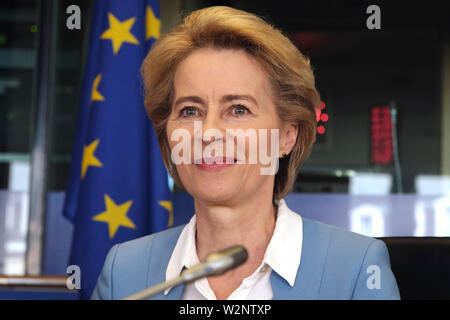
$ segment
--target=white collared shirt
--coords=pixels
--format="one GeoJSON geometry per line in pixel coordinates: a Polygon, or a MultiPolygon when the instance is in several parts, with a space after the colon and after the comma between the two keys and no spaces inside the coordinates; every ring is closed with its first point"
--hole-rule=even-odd
{"type": "MultiPolygon", "coordinates": [[[[228,298],[228,300],[268,300],[273,298],[273,293],[270,281],[270,275],[273,270],[288,282],[290,286],[294,286],[295,281],[300,264],[302,247],[303,234],[302,219],[300,215],[290,210],[282,198],[278,204],[277,218],[274,231],[265,253],[262,263],[253,274],[243,280],[241,284],[228,298]]],[[[196,216],[194,215],[182,231],[180,235],[171,257],[166,272],[166,281],[178,277],[184,267],[188,268],[200,263],[196,250],[195,236],[196,230],[196,216]]],[[[216,297],[206,278],[202,278],[190,284],[186,285],[182,297],[185,300],[216,300],[216,297]]],[[[166,289],[164,293],[167,294],[171,289],[166,289]]]]}

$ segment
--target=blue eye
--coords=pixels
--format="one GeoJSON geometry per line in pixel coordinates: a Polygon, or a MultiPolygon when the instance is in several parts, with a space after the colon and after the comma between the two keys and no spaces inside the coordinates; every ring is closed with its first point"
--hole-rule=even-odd
{"type": "Polygon", "coordinates": [[[180,111],[180,115],[184,117],[189,117],[196,116],[197,114],[197,109],[195,107],[189,106],[184,108],[180,111]]]}
{"type": "Polygon", "coordinates": [[[233,114],[236,115],[244,115],[250,112],[248,108],[242,105],[234,105],[233,108],[233,114]]]}

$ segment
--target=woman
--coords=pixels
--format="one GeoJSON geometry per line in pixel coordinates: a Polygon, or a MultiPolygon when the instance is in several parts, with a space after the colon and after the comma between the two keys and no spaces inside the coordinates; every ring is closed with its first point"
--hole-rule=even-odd
{"type": "Polygon", "coordinates": [[[120,299],[151,286],[178,276],[182,270],[198,263],[211,253],[236,244],[244,245],[249,254],[247,262],[223,275],[199,280],[190,284],[169,289],[153,298],[163,299],[399,299],[396,281],[390,269],[388,252],[383,242],[303,218],[288,208],[283,198],[292,187],[297,171],[308,155],[315,136],[315,107],[321,103],[309,62],[282,33],[254,15],[227,7],[212,7],[194,12],[179,26],[163,37],[155,44],[145,60],[142,69],[146,92],[145,105],[157,133],[164,162],[175,182],[194,197],[195,213],[189,224],[115,246],[110,251],[92,297],[96,299],[120,299]],[[267,175],[268,162],[261,162],[263,152],[275,155],[277,162],[276,169],[267,175]],[[250,161],[258,149],[258,162],[250,161]],[[239,144],[239,132],[247,134],[239,144]]]}

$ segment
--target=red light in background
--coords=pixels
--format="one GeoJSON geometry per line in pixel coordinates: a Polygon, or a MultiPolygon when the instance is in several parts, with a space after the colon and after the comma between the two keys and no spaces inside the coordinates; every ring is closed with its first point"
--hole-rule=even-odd
{"type": "MultiPolygon", "coordinates": [[[[328,114],[324,110],[326,106],[324,102],[322,100],[320,103],[320,107],[316,107],[315,110],[316,119],[317,123],[317,133],[320,135],[324,135],[326,131],[326,129],[324,125],[329,119],[329,118],[328,114]]],[[[316,139],[313,141],[316,142],[316,139]]]]}
{"type": "Polygon", "coordinates": [[[371,114],[371,159],[372,163],[377,164],[381,164],[385,165],[391,163],[393,160],[392,137],[392,125],[390,112],[390,108],[388,106],[378,107],[372,107],[371,114]]]}
{"type": "Polygon", "coordinates": [[[312,31],[302,31],[298,32],[293,32],[288,35],[293,41],[297,45],[301,52],[304,52],[308,54],[308,56],[314,56],[315,54],[319,54],[324,52],[328,52],[328,48],[331,46],[332,42],[328,35],[322,32],[312,31]]]}
{"type": "Polygon", "coordinates": [[[322,125],[321,125],[317,127],[317,132],[320,134],[324,134],[325,132],[325,127],[322,125]]]}

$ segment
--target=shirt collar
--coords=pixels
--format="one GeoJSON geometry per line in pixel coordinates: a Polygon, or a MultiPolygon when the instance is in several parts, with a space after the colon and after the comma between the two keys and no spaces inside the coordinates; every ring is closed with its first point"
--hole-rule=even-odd
{"type": "MultiPolygon", "coordinates": [[[[166,281],[173,279],[179,276],[184,267],[189,268],[199,263],[200,263],[196,250],[195,236],[196,228],[196,215],[194,214],[193,216],[183,229],[179,237],[167,267],[166,272],[166,281]]],[[[171,288],[169,288],[164,291],[165,296],[169,292],[171,288]]]]}
{"type": "MultiPolygon", "coordinates": [[[[290,286],[294,286],[301,258],[303,234],[302,221],[301,216],[288,208],[284,199],[280,199],[278,203],[277,217],[274,232],[265,253],[262,265],[267,264],[290,284],[290,286]]],[[[166,281],[179,276],[183,269],[192,267],[200,262],[196,250],[195,236],[196,228],[196,218],[195,213],[188,224],[183,228],[173,252],[166,270],[166,281]]],[[[167,295],[171,288],[165,290],[164,294],[167,295]]]]}
{"type": "Polygon", "coordinates": [[[302,248],[303,232],[302,219],[300,215],[289,209],[284,199],[278,201],[278,207],[277,218],[274,232],[264,255],[264,262],[268,264],[271,268],[287,281],[292,286],[294,286],[300,264],[302,248]]]}

